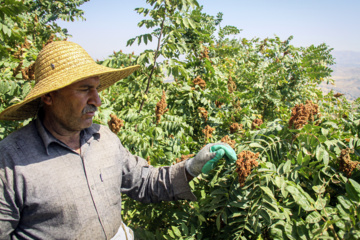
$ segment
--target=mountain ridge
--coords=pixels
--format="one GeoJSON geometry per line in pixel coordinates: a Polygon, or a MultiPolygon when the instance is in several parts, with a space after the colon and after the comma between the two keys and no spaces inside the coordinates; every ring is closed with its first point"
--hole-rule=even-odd
{"type": "Polygon", "coordinates": [[[320,87],[324,93],[328,93],[332,90],[336,93],[340,93],[344,94],[347,99],[352,101],[360,97],[360,52],[350,51],[333,51],[332,54],[335,59],[336,64],[331,67],[333,71],[331,79],[335,80],[335,85],[329,84],[324,83],[320,84],[320,87]]]}

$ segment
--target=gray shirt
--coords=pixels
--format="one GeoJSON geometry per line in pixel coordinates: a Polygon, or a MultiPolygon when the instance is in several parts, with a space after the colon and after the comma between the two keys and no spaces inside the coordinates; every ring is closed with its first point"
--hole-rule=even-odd
{"type": "Polygon", "coordinates": [[[81,132],[81,151],[80,155],[52,136],[43,126],[40,120],[35,120],[28,125],[10,135],[0,142],[0,239],[109,239],[115,235],[121,223],[121,193],[125,193],[132,198],[145,203],[183,199],[195,200],[186,179],[184,162],[168,167],[155,168],[148,165],[144,159],[133,155],[123,146],[117,136],[110,131],[107,127],[95,124],[81,132]]]}

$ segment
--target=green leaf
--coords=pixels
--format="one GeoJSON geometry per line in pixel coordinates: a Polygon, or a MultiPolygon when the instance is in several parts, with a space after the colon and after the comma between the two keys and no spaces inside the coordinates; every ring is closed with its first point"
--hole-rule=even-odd
{"type": "Polygon", "coordinates": [[[220,230],[221,224],[221,216],[220,213],[217,217],[216,222],[217,229],[220,230]]]}
{"type": "Polygon", "coordinates": [[[327,136],[329,134],[329,130],[325,128],[321,128],[321,131],[322,135],[327,136]]]}
{"type": "Polygon", "coordinates": [[[271,226],[270,230],[271,236],[274,239],[282,240],[287,238],[284,235],[284,227],[285,223],[284,221],[280,221],[275,224],[271,226]]]}
{"type": "Polygon", "coordinates": [[[230,205],[234,207],[245,209],[248,207],[248,202],[244,201],[242,202],[230,202],[230,205]]]}
{"type": "Polygon", "coordinates": [[[287,184],[285,180],[282,184],[281,188],[281,192],[284,198],[285,197],[286,198],[288,194],[288,191],[286,191],[287,184]]]}
{"type": "Polygon", "coordinates": [[[326,207],[327,202],[326,199],[322,198],[319,196],[318,197],[318,198],[314,205],[314,206],[317,210],[321,210],[326,207]]]}
{"type": "Polygon", "coordinates": [[[258,143],[254,142],[252,143],[250,143],[249,146],[251,148],[259,148],[264,149],[264,147],[258,143]]]}
{"type": "Polygon", "coordinates": [[[286,189],[292,196],[297,204],[302,207],[305,211],[312,211],[315,209],[311,205],[307,199],[296,187],[292,186],[287,186],[286,189]]]}
{"type": "Polygon", "coordinates": [[[312,188],[316,193],[320,194],[325,192],[325,187],[322,185],[315,185],[317,186],[313,186],[312,188]]]}
{"type": "Polygon", "coordinates": [[[181,225],[182,231],[186,237],[187,236],[189,235],[189,230],[187,226],[186,227],[185,223],[182,222],[181,225]]]}
{"type": "Polygon", "coordinates": [[[350,214],[348,210],[344,210],[342,206],[340,205],[342,204],[337,204],[336,207],[337,211],[338,209],[339,216],[343,219],[347,221],[351,221],[350,214]]]}
{"type": "Polygon", "coordinates": [[[185,16],[183,19],[182,17],[182,21],[185,28],[189,28],[189,25],[188,20],[185,16]]]}
{"type": "Polygon", "coordinates": [[[308,223],[316,223],[320,221],[322,217],[321,216],[317,211],[315,211],[311,212],[308,216],[307,214],[306,221],[308,223]]]}
{"type": "Polygon", "coordinates": [[[293,225],[288,222],[286,222],[285,227],[285,233],[287,237],[291,240],[297,240],[296,236],[297,237],[295,233],[297,232],[293,229],[293,225]],[[295,234],[295,238],[294,236],[295,234]]]}
{"type": "Polygon", "coordinates": [[[303,127],[303,131],[304,130],[307,132],[311,132],[312,128],[312,126],[313,125],[307,124],[303,127]]]}
{"type": "Polygon", "coordinates": [[[196,26],[196,23],[190,18],[189,17],[188,21],[192,29],[193,27],[195,30],[196,26]]]}
{"type": "Polygon", "coordinates": [[[325,149],[324,151],[323,158],[323,162],[324,166],[328,166],[329,162],[329,154],[325,149]]]}
{"type": "Polygon", "coordinates": [[[146,33],[144,36],[143,34],[143,40],[146,46],[148,42],[148,39],[146,33]]]}
{"type": "Polygon", "coordinates": [[[210,195],[222,195],[228,192],[227,191],[227,190],[223,188],[219,188],[215,190],[210,193],[210,195]]]}
{"type": "Polygon", "coordinates": [[[170,229],[168,229],[168,234],[173,238],[175,238],[175,236],[172,230],[170,229]]]}
{"type": "Polygon", "coordinates": [[[303,156],[301,151],[299,151],[298,154],[297,159],[297,163],[300,165],[302,165],[303,160],[303,156]]]}
{"type": "Polygon", "coordinates": [[[180,231],[177,227],[173,226],[171,226],[171,227],[173,231],[176,236],[181,237],[182,235],[180,231]]]}
{"type": "Polygon", "coordinates": [[[232,214],[228,216],[228,218],[232,218],[243,217],[247,215],[247,212],[243,211],[242,212],[238,212],[232,213],[232,214]]]}
{"type": "Polygon", "coordinates": [[[263,191],[264,193],[265,191],[265,195],[266,194],[271,198],[276,200],[273,193],[270,189],[269,187],[265,186],[264,187],[260,187],[263,191]]]}
{"type": "Polygon", "coordinates": [[[206,222],[206,219],[204,218],[205,217],[200,214],[197,215],[200,221],[205,222],[206,222]]]}
{"type": "Polygon", "coordinates": [[[360,202],[360,184],[355,181],[356,180],[350,179],[349,179],[345,186],[346,186],[346,191],[347,193],[349,198],[354,201],[359,202],[360,202]]]}
{"type": "Polygon", "coordinates": [[[291,169],[291,160],[289,160],[284,164],[283,169],[284,173],[289,173],[291,169]]]}
{"type": "Polygon", "coordinates": [[[302,222],[298,221],[300,222],[296,222],[296,228],[295,228],[299,237],[299,239],[307,240],[308,239],[307,234],[308,231],[307,230],[304,223],[301,221],[302,222]]]}
{"type": "Polygon", "coordinates": [[[274,181],[275,185],[279,188],[281,188],[282,184],[283,184],[284,180],[283,176],[279,177],[281,176],[275,176],[274,181]]]}
{"type": "Polygon", "coordinates": [[[271,225],[271,218],[269,214],[266,210],[262,209],[261,208],[258,212],[263,218],[265,221],[267,225],[271,225]]]}
{"type": "Polygon", "coordinates": [[[317,145],[319,146],[316,148],[316,150],[315,154],[318,161],[322,161],[324,154],[324,149],[321,145],[317,145]]]}
{"type": "Polygon", "coordinates": [[[142,13],[144,10],[144,8],[135,8],[135,11],[137,11],[137,13],[142,13]]]}
{"type": "Polygon", "coordinates": [[[344,196],[341,195],[337,197],[338,200],[341,205],[346,209],[351,209],[349,208],[353,205],[352,204],[349,200],[350,199],[348,199],[344,196]]]}
{"type": "Polygon", "coordinates": [[[338,209],[334,207],[332,207],[328,206],[330,207],[325,207],[325,208],[321,210],[321,215],[323,216],[327,216],[329,219],[331,216],[332,215],[338,215],[338,209]]]}
{"type": "Polygon", "coordinates": [[[334,122],[328,121],[324,122],[323,121],[322,125],[329,126],[333,127],[334,129],[338,129],[338,125],[334,122]]]}
{"type": "Polygon", "coordinates": [[[328,139],[323,135],[321,135],[317,136],[317,137],[320,143],[326,143],[324,142],[328,139]]]}
{"type": "Polygon", "coordinates": [[[4,33],[5,34],[9,36],[7,37],[11,37],[11,29],[9,29],[6,25],[2,25],[2,29],[4,33]]]}

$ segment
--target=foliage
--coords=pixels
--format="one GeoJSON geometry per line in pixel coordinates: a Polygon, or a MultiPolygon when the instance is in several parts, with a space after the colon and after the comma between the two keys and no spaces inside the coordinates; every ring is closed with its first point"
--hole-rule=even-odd
{"type": "MultiPolygon", "coordinates": [[[[23,0],[4,0],[0,6],[0,84],[0,111],[4,110],[8,106],[19,101],[25,97],[33,84],[34,76],[33,64],[38,53],[46,43],[56,40],[61,40],[69,36],[66,29],[59,27],[55,20],[61,19],[67,21],[73,21],[76,19],[83,19],[84,11],[76,8],[89,0],[75,0],[67,1],[63,0],[53,1],[47,0],[43,1],[23,0]]],[[[24,125],[28,122],[0,122],[0,139],[3,139],[7,134],[24,125]]]]}
{"type": "MultiPolygon", "coordinates": [[[[356,167],[359,159],[359,133],[360,129],[359,100],[351,102],[331,92],[324,96],[317,86],[323,81],[332,82],[330,65],[334,63],[330,49],[326,44],[296,48],[291,43],[292,37],[282,40],[278,37],[262,39],[234,38],[241,31],[234,26],[221,26],[222,13],[214,17],[202,12],[202,7],[194,0],[146,0],[150,8],[137,8],[137,12],[148,18],[138,24],[154,31],[129,39],[128,44],[150,42],[157,37],[158,45],[157,50],[146,50],[138,56],[118,51],[99,63],[109,67],[124,67],[140,63],[140,70],[101,93],[102,105],[95,119],[96,123],[116,125],[116,133],[122,142],[132,153],[142,157],[154,166],[174,165],[181,157],[199,151],[205,143],[223,141],[231,143],[240,158],[243,151],[253,152],[259,165],[250,172],[245,181],[240,183],[236,164],[227,165],[223,160],[208,174],[203,174],[191,181],[190,185],[198,201],[165,202],[145,205],[123,196],[123,220],[134,229],[137,239],[359,239],[360,173],[356,167]],[[175,80],[167,84],[163,81],[170,75],[175,80]],[[344,162],[356,168],[344,168],[344,162]]],[[[2,96],[6,94],[1,106],[9,105],[12,98],[21,96],[27,89],[21,87],[21,80],[11,76],[11,70],[20,60],[13,58],[6,60],[14,66],[7,69],[12,91],[4,91],[0,88],[2,96]]]]}

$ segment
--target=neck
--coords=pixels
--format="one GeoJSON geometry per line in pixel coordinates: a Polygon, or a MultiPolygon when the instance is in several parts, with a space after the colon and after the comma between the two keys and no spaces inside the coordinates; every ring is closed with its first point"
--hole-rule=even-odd
{"type": "Polygon", "coordinates": [[[69,130],[65,128],[59,123],[57,121],[53,121],[50,117],[48,117],[45,115],[43,119],[43,123],[45,128],[57,139],[61,141],[78,153],[80,153],[80,131],[75,131],[69,130]]]}

